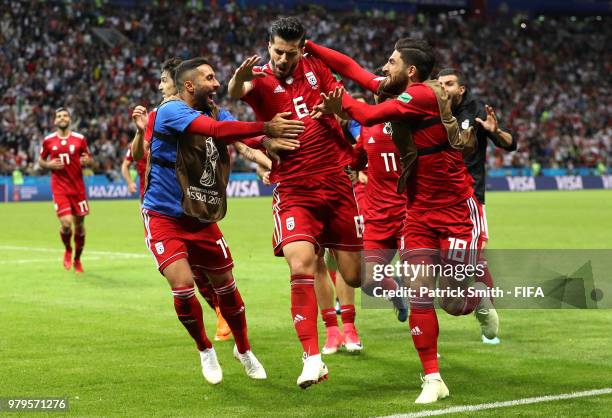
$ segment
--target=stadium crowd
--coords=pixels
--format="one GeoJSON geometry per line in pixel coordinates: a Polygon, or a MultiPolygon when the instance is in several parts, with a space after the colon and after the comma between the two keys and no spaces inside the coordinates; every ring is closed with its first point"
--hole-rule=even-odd
{"type": "MultiPolygon", "coordinates": [[[[96,162],[95,171],[118,180],[120,165],[133,132],[129,111],[138,103],[153,108],[161,99],[157,88],[160,62],[171,56],[186,58],[202,55],[210,59],[222,84],[226,84],[236,67],[253,52],[267,57],[267,25],[278,14],[269,8],[243,8],[234,3],[219,8],[203,9],[200,2],[192,2],[190,7],[160,1],[158,5],[127,9],[97,2],[68,2],[6,1],[0,19],[0,174],[9,174],[17,167],[29,175],[41,172],[36,163],[41,141],[53,128],[53,110],[62,104],[72,110],[75,130],[85,135],[96,162]],[[115,29],[100,34],[96,29],[115,29]]],[[[543,167],[610,167],[612,162],[612,90],[611,86],[612,52],[606,43],[612,36],[612,25],[603,18],[542,17],[538,19],[523,19],[518,16],[486,21],[460,13],[420,14],[384,13],[380,11],[332,11],[313,7],[284,12],[301,16],[310,38],[348,54],[366,67],[374,69],[382,65],[393,48],[393,41],[403,36],[423,36],[434,45],[439,54],[439,65],[459,67],[466,73],[472,91],[496,109],[504,126],[518,137],[518,152],[510,154],[490,151],[489,167],[523,167],[537,164],[543,167]]],[[[253,119],[249,106],[227,99],[223,90],[216,100],[240,119],[253,119]]],[[[249,163],[236,157],[233,169],[245,171],[254,169],[249,163]]]]}

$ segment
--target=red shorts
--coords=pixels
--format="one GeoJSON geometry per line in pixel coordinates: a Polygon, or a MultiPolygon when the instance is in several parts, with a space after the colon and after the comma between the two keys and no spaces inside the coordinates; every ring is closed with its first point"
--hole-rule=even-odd
{"type": "Polygon", "coordinates": [[[80,193],[76,195],[68,195],[61,193],[53,193],[54,208],[58,217],[62,217],[67,215],[82,216],[86,216],[89,212],[89,207],[85,193],[80,193]]]}
{"type": "Polygon", "coordinates": [[[431,256],[439,257],[442,263],[462,263],[475,265],[478,261],[480,249],[482,248],[484,227],[481,204],[472,196],[464,201],[448,207],[422,211],[408,210],[402,237],[403,243],[400,253],[403,260],[413,263],[423,262],[430,262],[431,256]]]}
{"type": "Polygon", "coordinates": [[[355,197],[358,207],[359,213],[363,214],[365,210],[366,206],[366,199],[365,184],[358,181],[353,185],[353,188],[355,197]]]}
{"type": "Polygon", "coordinates": [[[160,272],[171,263],[182,258],[187,259],[192,268],[203,270],[210,273],[219,274],[229,271],[233,268],[233,260],[228,246],[221,231],[216,223],[204,223],[192,217],[173,218],[142,208],[142,213],[145,229],[145,243],[153,255],[160,272]]]}
{"type": "Polygon", "coordinates": [[[359,214],[351,182],[343,170],[301,180],[292,180],[279,183],[273,193],[273,214],[275,226],[273,237],[274,252],[276,256],[283,256],[282,248],[289,243],[299,241],[309,241],[315,246],[315,251],[319,252],[322,247],[350,251],[360,251],[362,247],[363,217],[359,214]]]}
{"type": "Polygon", "coordinates": [[[386,220],[368,221],[366,218],[363,237],[364,253],[364,260],[367,262],[373,262],[385,264],[389,263],[394,257],[396,252],[400,247],[404,221],[402,217],[394,220],[386,220]]]}

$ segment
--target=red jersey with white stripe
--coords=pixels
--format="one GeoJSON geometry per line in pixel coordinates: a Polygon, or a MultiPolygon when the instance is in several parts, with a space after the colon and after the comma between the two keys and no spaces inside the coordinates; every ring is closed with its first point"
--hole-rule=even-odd
{"type": "MultiPolygon", "coordinates": [[[[473,181],[467,170],[460,151],[449,148],[448,149],[419,157],[413,174],[407,187],[407,201],[409,209],[424,210],[449,206],[466,199],[471,195],[473,181]]],[[[437,99],[433,90],[424,83],[413,83],[398,98],[389,100],[375,106],[371,106],[357,101],[346,95],[343,99],[343,108],[352,117],[363,125],[371,125],[387,121],[402,121],[417,127],[421,121],[440,116],[437,99]]],[[[413,130],[412,135],[414,142],[418,149],[442,145],[448,142],[447,132],[440,121],[427,127],[413,130]]]]}
{"type": "Polygon", "coordinates": [[[74,195],[84,195],[85,193],[80,156],[89,155],[87,142],[83,135],[75,132],[71,132],[67,137],[61,138],[56,132],[45,137],[42,144],[40,155],[44,159],[54,159],[59,158],[64,165],[64,168],[57,170],[51,170],[51,189],[53,194],[74,195]]]}
{"type": "Polygon", "coordinates": [[[309,114],[313,107],[321,101],[320,93],[326,93],[341,85],[334,77],[329,69],[318,59],[306,54],[299,62],[291,76],[281,80],[275,77],[269,64],[258,68],[267,75],[252,81],[253,89],[241,99],[252,107],[259,121],[268,121],[281,112],[292,112],[291,119],[304,121],[305,131],[299,136],[300,146],[298,150],[282,153],[280,164],[274,161],[269,180],[275,182],[334,171],[350,163],[352,151],[351,147],[345,139],[341,128],[333,115],[325,115],[318,119],[312,119],[309,114]]]}
{"type": "MultiPolygon", "coordinates": [[[[448,144],[447,132],[441,122],[431,124],[425,127],[419,128],[420,124],[427,119],[440,118],[440,113],[436,96],[432,88],[424,83],[413,83],[398,97],[376,105],[369,105],[356,100],[345,93],[342,105],[344,112],[363,126],[369,126],[390,121],[406,123],[411,127],[413,141],[417,148],[421,149],[448,144]]],[[[419,157],[407,188],[407,209],[426,210],[450,206],[466,200],[472,193],[473,181],[465,166],[461,152],[450,148],[419,157]]],[[[316,44],[309,41],[306,45],[306,50],[320,58],[331,68],[342,76],[351,79],[364,88],[376,93],[384,77],[379,77],[365,70],[350,58],[336,51],[316,44]]]]}
{"type": "Polygon", "coordinates": [[[404,212],[406,204],[406,196],[397,194],[396,189],[401,170],[399,155],[391,137],[392,132],[390,122],[369,127],[362,126],[359,140],[354,148],[357,161],[357,168],[362,168],[367,160],[368,172],[368,181],[365,187],[365,209],[360,208],[366,222],[377,221],[390,221],[404,218],[404,212]]]}

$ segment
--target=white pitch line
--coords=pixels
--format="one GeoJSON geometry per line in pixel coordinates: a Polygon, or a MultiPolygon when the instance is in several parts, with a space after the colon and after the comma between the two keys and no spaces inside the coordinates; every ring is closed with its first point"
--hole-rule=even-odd
{"type": "MultiPolygon", "coordinates": [[[[131,253],[114,252],[89,250],[85,249],[84,254],[104,255],[117,257],[132,258],[148,258],[151,256],[147,254],[131,253]]],[[[16,250],[21,251],[42,252],[62,253],[62,248],[50,248],[32,247],[18,246],[0,245],[0,250],[16,250]]]]}
{"type": "MultiPolygon", "coordinates": [[[[0,264],[19,264],[42,263],[46,263],[55,262],[62,259],[59,256],[58,258],[36,259],[29,259],[7,260],[0,260],[0,264]]],[[[98,260],[103,259],[100,257],[95,256],[91,257],[87,257],[87,261],[98,260]]]]}
{"type": "Polygon", "coordinates": [[[429,410],[413,413],[391,415],[379,418],[411,418],[435,416],[447,414],[469,412],[515,406],[562,400],[576,398],[603,395],[612,393],[612,388],[603,388],[600,389],[562,394],[527,398],[501,402],[487,403],[472,405],[457,406],[444,409],[433,410],[429,410]]]}

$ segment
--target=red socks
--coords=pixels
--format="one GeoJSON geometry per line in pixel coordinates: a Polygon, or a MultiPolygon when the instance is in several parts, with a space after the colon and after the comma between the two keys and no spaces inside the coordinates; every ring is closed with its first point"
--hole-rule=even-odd
{"type": "Polygon", "coordinates": [[[199,291],[201,295],[212,309],[214,310],[218,303],[212,285],[209,280],[205,277],[200,276],[200,274],[194,272],[194,279],[199,291]]]}
{"type": "Polygon", "coordinates": [[[324,322],[326,328],[333,327],[333,326],[338,327],[338,323],[337,319],[336,310],[333,308],[328,308],[330,309],[325,309],[321,310],[321,315],[324,322]]]}
{"type": "Polygon", "coordinates": [[[341,317],[343,325],[344,327],[348,324],[354,324],[356,312],[355,314],[355,306],[353,305],[341,305],[341,317]]]}
{"type": "Polygon", "coordinates": [[[439,371],[437,355],[437,342],[439,331],[437,316],[434,308],[415,308],[411,305],[409,317],[409,325],[414,345],[418,352],[423,368],[425,374],[438,373],[439,371]]]}
{"type": "Polygon", "coordinates": [[[72,235],[72,231],[70,228],[65,234],[61,229],[60,232],[60,236],[63,243],[66,251],[72,251],[71,242],[72,235]]]}
{"type": "Polygon", "coordinates": [[[230,280],[218,285],[213,285],[214,290],[217,299],[219,310],[231,329],[239,353],[244,353],[250,349],[250,345],[247,334],[247,325],[245,311],[245,306],[234,280],[232,277],[230,280]]]}
{"type": "Polygon", "coordinates": [[[84,230],[82,235],[80,235],[75,232],[74,240],[75,244],[75,254],[74,259],[76,260],[80,260],[81,253],[82,253],[85,242],[85,234],[84,230]]]}
{"type": "Polygon", "coordinates": [[[319,350],[317,328],[317,302],[314,287],[314,275],[296,274],[291,276],[291,312],[298,337],[307,356],[319,354],[319,350]]]}
{"type": "Polygon", "coordinates": [[[195,342],[199,351],[213,347],[205,332],[201,306],[195,295],[195,291],[193,287],[179,287],[171,289],[174,297],[174,305],[179,320],[187,330],[195,342]]]}

